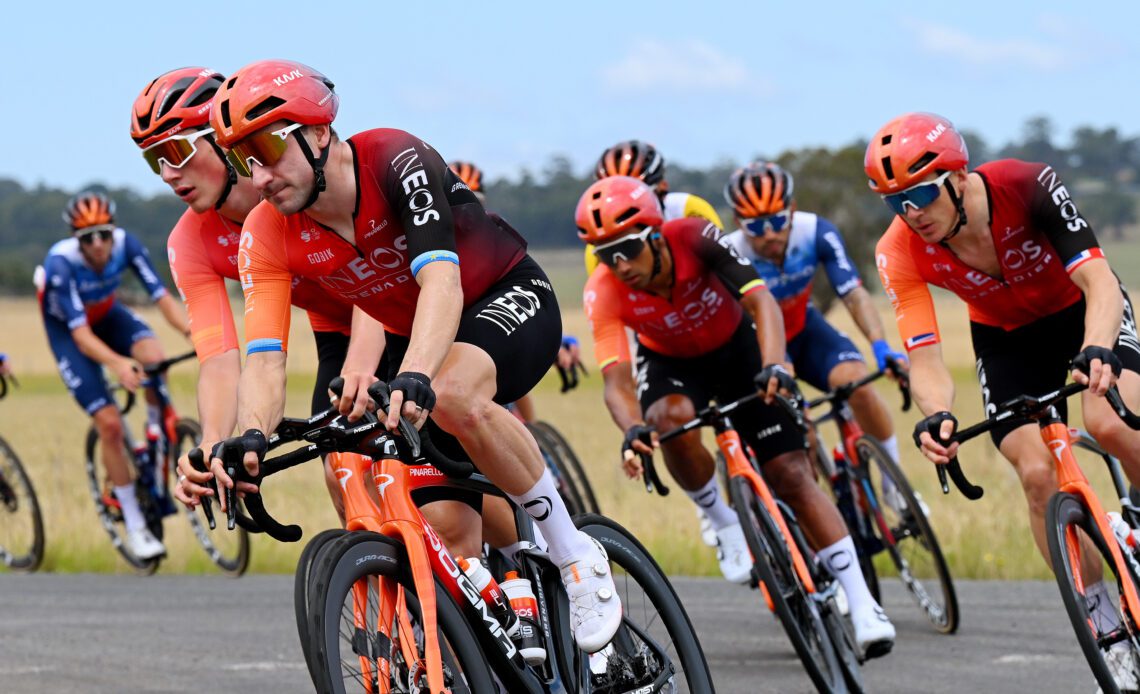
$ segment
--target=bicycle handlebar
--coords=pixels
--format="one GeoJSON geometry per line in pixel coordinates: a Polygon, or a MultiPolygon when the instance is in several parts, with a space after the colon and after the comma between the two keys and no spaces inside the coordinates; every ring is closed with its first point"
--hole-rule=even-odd
{"type": "Polygon", "coordinates": [[[841,403],[847,401],[857,389],[887,375],[893,376],[897,381],[902,399],[902,411],[909,411],[912,404],[909,387],[909,377],[895,360],[888,360],[886,369],[875,372],[855,381],[844,384],[814,399],[807,402],[806,408],[810,410],[828,402],[841,403]]]}
{"type": "MultiPolygon", "coordinates": [[[[143,374],[148,380],[164,374],[174,365],[196,357],[196,351],[190,351],[148,366],[143,366],[143,374]]],[[[136,400],[136,395],[134,391],[124,389],[127,394],[127,398],[125,404],[119,409],[122,415],[128,414],[134,407],[136,400]]],[[[122,385],[116,387],[122,388],[122,385]]]]}

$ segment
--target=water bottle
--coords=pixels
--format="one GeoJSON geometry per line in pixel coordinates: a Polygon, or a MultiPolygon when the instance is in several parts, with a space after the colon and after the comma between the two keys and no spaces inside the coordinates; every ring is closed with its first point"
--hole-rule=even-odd
{"type": "Polygon", "coordinates": [[[1129,525],[1122,517],[1120,513],[1113,511],[1106,513],[1110,525],[1116,538],[1122,549],[1126,551],[1135,552],[1140,543],[1140,530],[1134,530],[1129,525]]]}
{"type": "Polygon", "coordinates": [[[529,665],[537,667],[545,662],[547,655],[542,636],[542,626],[536,598],[529,580],[525,578],[520,578],[516,571],[508,571],[501,585],[519,621],[518,637],[514,640],[523,658],[529,665]]]}
{"type": "Polygon", "coordinates": [[[480,560],[470,560],[460,557],[456,560],[459,566],[473,583],[487,604],[492,614],[506,630],[508,635],[513,638],[517,636],[520,627],[518,618],[502,589],[491,574],[483,565],[480,560]]]}

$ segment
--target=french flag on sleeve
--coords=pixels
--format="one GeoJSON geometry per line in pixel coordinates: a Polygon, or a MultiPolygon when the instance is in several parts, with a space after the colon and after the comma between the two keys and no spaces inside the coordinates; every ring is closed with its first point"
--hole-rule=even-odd
{"type": "Polygon", "coordinates": [[[1098,247],[1085,250],[1075,256],[1066,262],[1065,267],[1066,272],[1071,273],[1086,262],[1093,259],[1105,257],[1102,249],[1098,247]]]}
{"type": "Polygon", "coordinates": [[[908,339],[905,346],[908,351],[925,345],[935,344],[938,340],[936,333],[929,333],[921,334],[908,339]]]}

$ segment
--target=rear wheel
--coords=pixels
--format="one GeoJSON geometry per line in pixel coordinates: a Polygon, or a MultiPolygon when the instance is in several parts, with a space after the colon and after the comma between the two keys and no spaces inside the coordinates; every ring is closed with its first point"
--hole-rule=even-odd
{"type": "MultiPolygon", "coordinates": [[[[89,491],[95,504],[97,514],[113,545],[122,557],[141,575],[152,575],[157,569],[161,558],[144,559],[134,556],[126,542],[126,528],[118,501],[114,496],[112,484],[104,475],[102,463],[102,443],[95,428],[91,427],[88,432],[85,447],[86,460],[85,464],[89,491]]],[[[131,449],[129,432],[124,421],[125,451],[131,478],[135,486],[136,496],[149,528],[156,538],[162,539],[161,513],[146,486],[139,481],[138,464],[134,453],[131,449]]]]}
{"type": "Polygon", "coordinates": [[[818,603],[805,587],[794,568],[786,540],[766,508],[757,497],[749,481],[742,477],[733,477],[730,482],[730,495],[740,520],[753,560],[754,571],[812,682],[820,692],[843,692],[845,687],[843,669],[838,660],[818,603]]]}
{"type": "Polygon", "coordinates": [[[557,445],[550,435],[548,431],[533,424],[527,424],[528,428],[538,444],[547,468],[551,472],[555,485],[571,516],[586,512],[586,503],[581,491],[578,487],[574,478],[568,471],[568,465],[563,461],[557,445]]]}
{"type": "MultiPolygon", "coordinates": [[[[1107,542],[1116,542],[1115,537],[1104,538],[1084,501],[1075,495],[1058,492],[1050,500],[1046,517],[1046,530],[1053,569],[1065,607],[1082,650],[1097,682],[1105,694],[1114,694],[1120,691],[1113,676],[1110,659],[1118,666],[1140,672],[1140,642],[1137,637],[1137,624],[1122,605],[1123,583],[1128,582],[1135,588],[1140,589],[1135,555],[1125,554],[1125,561],[1132,563],[1123,571],[1114,563],[1107,542]],[[1082,552],[1092,549],[1094,563],[1102,567],[1107,598],[1113,618],[1107,619],[1104,611],[1090,610],[1089,599],[1080,570],[1082,552]]],[[[1094,596],[1094,604],[1100,600],[1094,596]]]]}
{"type": "Polygon", "coordinates": [[[903,583],[936,630],[945,634],[955,633],[959,624],[959,610],[955,590],[948,566],[926,513],[924,503],[916,494],[898,465],[877,441],[865,436],[855,442],[861,464],[855,472],[861,491],[858,497],[865,505],[863,510],[870,522],[871,531],[886,550],[896,568],[903,583]],[[885,492],[891,484],[894,488],[889,495],[885,492]]]}
{"type": "Polygon", "coordinates": [[[36,571],[42,561],[44,549],[43,523],[37,498],[30,479],[17,455],[4,439],[0,437],[0,561],[11,570],[26,572],[36,571]]]}

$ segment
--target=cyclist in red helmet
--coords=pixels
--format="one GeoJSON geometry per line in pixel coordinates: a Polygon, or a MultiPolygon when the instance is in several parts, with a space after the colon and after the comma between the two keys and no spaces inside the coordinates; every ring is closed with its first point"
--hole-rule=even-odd
{"type": "MultiPolygon", "coordinates": [[[[957,445],[942,445],[955,429],[953,380],[943,361],[930,284],[953,291],[967,303],[979,379],[987,414],[998,404],[1020,394],[1042,395],[1063,385],[1071,369],[1074,380],[1090,385],[1081,398],[1085,425],[1106,450],[1120,458],[1130,479],[1140,484],[1140,436],[1122,423],[1101,396],[1115,383],[1131,408],[1140,405],[1140,341],[1130,300],[1109,265],[1092,230],[1055,170],[1047,164],[1008,160],[988,162],[970,171],[966,142],[948,119],[930,113],[909,113],[889,121],[871,138],[863,164],[873,189],[897,215],[875,248],[881,281],[895,309],[898,326],[911,363],[911,393],[925,417],[916,427],[914,439],[928,459],[940,465],[956,454],[957,445]]],[[[1026,497],[1033,537],[1048,562],[1044,512],[1057,484],[1051,454],[1042,441],[1036,424],[1008,423],[991,431],[993,441],[1018,474],[1026,497]]],[[[1119,619],[1109,601],[1097,566],[1085,578],[1090,611],[1109,622],[1119,619]]],[[[1122,647],[1116,673],[1122,689],[1134,692],[1139,684],[1126,643],[1122,647]]]]}
{"type": "MultiPolygon", "coordinates": [[[[613,176],[594,182],[582,196],[575,211],[580,240],[593,244],[601,266],[590,278],[584,290],[584,306],[593,331],[599,369],[603,374],[606,404],[615,423],[625,433],[622,450],[624,472],[633,479],[642,473],[640,461],[633,452],[651,454],[656,431],[676,428],[691,419],[713,398],[728,402],[763,388],[770,399],[778,389],[796,390],[796,383],[784,366],[785,336],[780,309],[751,264],[737,255],[712,222],[689,218],[666,221],[653,189],[633,177],[613,176]],[[636,383],[625,329],[636,331],[636,383]]],[[[867,587],[857,561],[855,547],[839,511],[815,482],[799,430],[780,406],[756,401],[741,408],[733,421],[754,452],[776,494],[790,505],[815,543],[820,561],[834,573],[848,596],[857,643],[869,658],[885,654],[892,648],[895,631],[867,587]]],[[[716,532],[722,572],[729,581],[747,582],[751,569],[751,558],[737,516],[720,494],[713,459],[695,430],[661,445],[667,467],[678,484],[710,520],[716,532]]]]}
{"type": "MultiPolygon", "coordinates": [[[[191,334],[200,363],[197,393],[204,451],[233,433],[240,364],[237,333],[224,280],[238,280],[237,251],[242,223],[261,198],[249,179],[238,176],[217,144],[209,122],[209,111],[224,75],[204,67],[186,67],[164,73],[147,84],[132,105],[131,135],[147,163],[188,207],[170,234],[167,249],[171,272],[191,319],[191,334]]],[[[315,282],[305,281],[293,288],[293,303],[307,312],[317,346],[318,365],[311,406],[314,412],[328,407],[328,382],[341,372],[376,371],[368,356],[361,365],[345,361],[354,312],[351,304],[338,299],[315,282]]],[[[186,455],[179,462],[179,483],[174,490],[175,497],[193,506],[199,494],[210,493],[203,485],[210,477],[193,469],[186,455]]],[[[338,484],[326,466],[326,482],[338,513],[343,513],[338,484]]],[[[365,334],[382,341],[382,327],[364,316],[367,329],[357,329],[358,343],[365,334]]]]}
{"type": "MultiPolygon", "coordinates": [[[[245,220],[238,262],[246,300],[247,364],[240,381],[239,428],[255,438],[273,430],[281,415],[289,299],[295,277],[314,279],[385,324],[393,403],[385,424],[394,429],[400,413],[421,427],[430,419],[434,437],[451,434],[478,467],[519,505],[526,508],[548,542],[551,559],[560,566],[571,604],[571,621],[578,646],[591,654],[606,646],[620,624],[621,610],[604,549],[574,526],[543,463],[536,443],[522,424],[502,406],[530,390],[553,362],[561,338],[561,319],[556,298],[543,270],[527,255],[525,240],[501,219],[488,215],[468,187],[461,184],[435,149],[405,131],[374,128],[342,141],[331,126],[340,101],[330,80],[304,64],[277,60],[256,62],[239,70],[218,90],[210,120],[239,175],[249,176],[265,200],[245,220]]],[[[478,554],[482,542],[477,515],[482,498],[464,497],[459,504],[454,499],[430,504],[429,509],[446,503],[447,513],[431,515],[432,524],[466,541],[450,549],[469,556],[478,554]]],[[[346,386],[348,398],[363,393],[365,383],[346,386]]],[[[230,483],[215,460],[214,474],[224,485],[230,483]]],[[[250,452],[245,463],[255,469],[259,457],[250,452]]]]}

